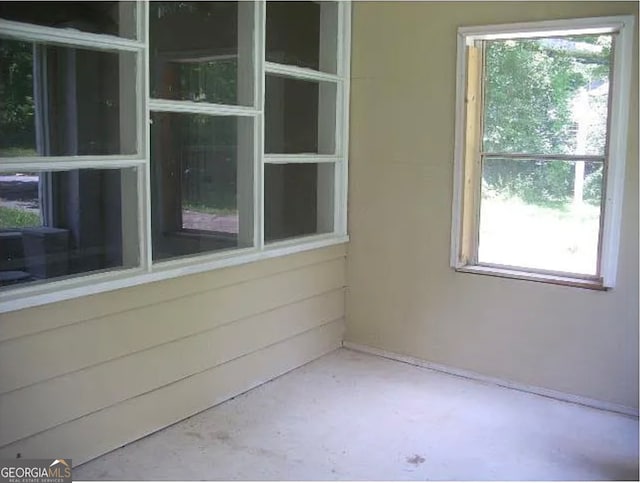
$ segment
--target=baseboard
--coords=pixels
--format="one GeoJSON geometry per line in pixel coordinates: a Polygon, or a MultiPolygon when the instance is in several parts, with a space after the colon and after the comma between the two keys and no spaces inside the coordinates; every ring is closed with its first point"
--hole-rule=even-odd
{"type": "Polygon", "coordinates": [[[360,344],[344,341],[343,346],[344,348],[422,367],[440,372],[490,384],[543,396],[559,400],[634,417],[639,417],[639,410],[635,408],[562,392],[554,390],[520,383],[484,375],[470,371],[431,362],[417,358],[396,353],[360,344]]]}

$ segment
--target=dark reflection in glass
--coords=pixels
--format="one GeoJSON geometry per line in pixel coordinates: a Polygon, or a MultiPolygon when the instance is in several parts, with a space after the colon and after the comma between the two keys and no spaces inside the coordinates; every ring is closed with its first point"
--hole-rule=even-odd
{"type": "Polygon", "coordinates": [[[150,69],[151,97],[156,98],[227,104],[253,105],[253,2],[150,2],[150,69]]]}
{"type": "Polygon", "coordinates": [[[266,61],[295,65],[319,70],[320,18],[320,3],[309,1],[268,1],[266,8],[266,61]]]}
{"type": "Polygon", "coordinates": [[[18,284],[33,283],[106,269],[136,267],[139,263],[139,251],[137,221],[137,210],[130,208],[137,206],[135,168],[119,169],[86,169],[52,172],[20,172],[0,173],[0,288],[18,284]]]}
{"type": "Polygon", "coordinates": [[[5,1],[0,3],[0,18],[10,20],[63,29],[74,29],[89,33],[108,34],[133,39],[136,35],[136,4],[132,1],[33,1],[5,1]]]}
{"type": "Polygon", "coordinates": [[[0,88],[1,104],[0,123],[0,156],[106,155],[115,154],[136,154],[136,140],[135,53],[120,53],[54,46],[4,39],[0,39],[0,88]]]}
{"type": "Polygon", "coordinates": [[[335,86],[328,83],[307,81],[271,75],[267,75],[265,90],[265,152],[270,153],[310,153],[333,154],[334,150],[335,102],[335,86]],[[322,113],[326,118],[323,123],[320,117],[320,105],[324,109],[322,113]]]}
{"type": "Polygon", "coordinates": [[[251,119],[226,116],[212,116],[170,113],[152,113],[151,145],[152,149],[152,207],[153,259],[158,260],[252,245],[252,228],[241,228],[240,222],[251,221],[251,213],[241,213],[239,203],[240,192],[252,194],[251,170],[245,169],[252,161],[251,119]],[[242,166],[243,178],[238,174],[242,166]],[[239,147],[239,136],[243,143],[239,147]]]}
{"type": "Polygon", "coordinates": [[[264,169],[265,203],[265,241],[270,242],[288,238],[321,233],[333,232],[333,185],[334,167],[333,163],[321,164],[309,164],[267,164],[264,169]]]}

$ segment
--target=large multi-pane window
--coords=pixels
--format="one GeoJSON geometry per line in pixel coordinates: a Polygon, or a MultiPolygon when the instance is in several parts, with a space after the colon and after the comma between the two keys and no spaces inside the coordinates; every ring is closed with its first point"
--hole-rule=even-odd
{"type": "Polygon", "coordinates": [[[102,285],[96,291],[337,243],[346,240],[346,107],[348,103],[349,3],[333,1],[141,2],[3,2],[0,8],[0,306],[9,309],[36,303],[43,293],[48,301],[80,294],[89,281],[102,285]]]}
{"type": "Polygon", "coordinates": [[[629,79],[625,68],[631,28],[630,18],[613,18],[572,20],[525,25],[467,28],[460,29],[459,63],[459,92],[458,131],[455,215],[452,261],[456,268],[468,271],[600,288],[612,287],[614,281],[626,143],[626,100],[629,79]]]}

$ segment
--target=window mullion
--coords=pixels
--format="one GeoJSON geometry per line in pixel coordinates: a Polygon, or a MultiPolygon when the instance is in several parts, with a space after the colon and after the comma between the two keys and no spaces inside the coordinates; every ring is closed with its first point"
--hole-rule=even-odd
{"type": "Polygon", "coordinates": [[[142,218],[139,227],[141,239],[141,266],[149,273],[152,269],[152,245],[151,184],[151,169],[150,118],[150,79],[149,26],[149,2],[145,1],[139,4],[139,12],[141,19],[142,40],[145,46],[142,72],[139,78],[140,86],[139,94],[142,98],[144,117],[144,124],[139,131],[141,145],[144,150],[145,162],[142,179],[138,182],[141,193],[139,210],[142,218]]]}
{"type": "Polygon", "coordinates": [[[264,164],[277,164],[300,163],[310,163],[314,164],[321,163],[334,163],[339,162],[343,159],[340,156],[315,154],[265,154],[264,159],[264,164]]]}
{"type": "Polygon", "coordinates": [[[170,112],[177,113],[182,112],[196,114],[206,114],[219,116],[223,115],[236,116],[251,116],[256,115],[258,111],[251,107],[201,102],[178,100],[150,99],[149,104],[150,110],[160,112],[170,112]]]}
{"type": "Polygon", "coordinates": [[[552,154],[526,153],[486,152],[480,152],[480,155],[484,158],[518,159],[525,160],[531,160],[576,161],[590,161],[605,162],[606,158],[604,155],[588,155],[552,154]]]}
{"type": "Polygon", "coordinates": [[[69,47],[79,47],[98,50],[117,51],[137,52],[144,48],[144,44],[137,40],[132,40],[112,35],[91,33],[79,31],[72,29],[64,29],[0,19],[0,31],[3,37],[21,41],[52,43],[69,47]]]}
{"type": "Polygon", "coordinates": [[[21,171],[37,170],[54,171],[78,169],[92,169],[90,168],[105,169],[135,167],[139,167],[145,165],[145,160],[137,156],[115,156],[86,156],[82,157],[64,156],[52,158],[47,156],[14,159],[10,158],[1,158],[2,171],[21,171]]]}
{"type": "Polygon", "coordinates": [[[148,44],[146,42],[146,33],[147,29],[146,14],[145,15],[147,0],[136,0],[135,16],[136,26],[136,39],[144,44],[145,48],[148,44]]]}
{"type": "Polygon", "coordinates": [[[259,112],[255,119],[255,139],[254,188],[254,235],[255,245],[260,252],[264,249],[264,169],[265,145],[264,141],[265,133],[265,119],[264,112],[265,108],[266,46],[266,0],[256,0],[255,31],[254,38],[256,107],[259,112]]]}
{"type": "Polygon", "coordinates": [[[350,33],[351,19],[351,1],[339,3],[338,33],[337,72],[341,79],[338,91],[336,114],[336,140],[337,154],[343,158],[341,162],[336,164],[335,213],[336,222],[335,233],[346,236],[348,230],[347,221],[348,162],[349,118],[349,107],[348,103],[350,87],[350,65],[351,37],[350,33]]]}
{"type": "Polygon", "coordinates": [[[307,68],[265,61],[265,71],[270,74],[284,76],[302,80],[322,82],[338,82],[340,79],[338,75],[323,72],[307,68]]]}

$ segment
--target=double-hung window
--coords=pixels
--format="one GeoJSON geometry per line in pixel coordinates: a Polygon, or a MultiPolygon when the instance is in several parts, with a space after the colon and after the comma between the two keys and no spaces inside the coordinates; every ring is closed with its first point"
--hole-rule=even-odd
{"type": "Polygon", "coordinates": [[[455,174],[451,263],[456,270],[596,288],[611,288],[615,282],[620,226],[630,88],[632,17],[607,17],[495,26],[460,28],[458,34],[458,63],[455,174]]]}
{"type": "Polygon", "coordinates": [[[334,1],[267,2],[263,1],[199,2],[112,1],[102,2],[3,2],[0,6],[0,310],[8,310],[338,243],[346,241],[347,110],[348,103],[350,3],[334,1]]]}

